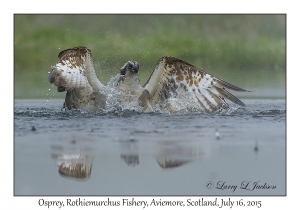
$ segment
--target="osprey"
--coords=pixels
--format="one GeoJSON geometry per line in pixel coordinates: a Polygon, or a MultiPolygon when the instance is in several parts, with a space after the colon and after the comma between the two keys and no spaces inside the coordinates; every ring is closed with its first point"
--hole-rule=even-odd
{"type": "MultiPolygon", "coordinates": [[[[163,105],[172,113],[180,111],[180,107],[176,99],[178,95],[182,95],[186,96],[190,99],[205,112],[211,112],[222,109],[226,109],[230,108],[225,99],[228,99],[234,103],[244,107],[245,104],[225,89],[230,89],[236,91],[248,92],[248,91],[217,78],[194,66],[182,60],[169,56],[162,56],[159,60],[146,84],[141,85],[138,74],[140,65],[135,61],[128,61],[121,69],[119,77],[115,89],[119,91],[118,100],[125,105],[130,105],[142,108],[144,110],[153,111],[153,107],[159,105],[163,105]]],[[[79,108],[90,112],[105,108],[106,104],[106,98],[105,87],[100,81],[96,75],[92,59],[91,50],[86,47],[80,46],[64,50],[57,55],[59,59],[56,65],[52,67],[49,77],[49,81],[58,87],[59,92],[67,91],[64,104],[67,109],[79,108]]]]}

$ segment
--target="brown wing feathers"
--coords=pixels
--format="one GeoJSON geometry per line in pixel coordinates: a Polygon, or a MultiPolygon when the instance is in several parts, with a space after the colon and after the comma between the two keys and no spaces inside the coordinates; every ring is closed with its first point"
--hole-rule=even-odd
{"type": "Polygon", "coordinates": [[[220,97],[229,99],[231,101],[241,106],[245,106],[245,104],[229,92],[224,88],[215,87],[217,91],[218,92],[220,97]]]}
{"type": "Polygon", "coordinates": [[[205,111],[214,111],[220,108],[229,108],[228,104],[225,102],[225,98],[241,106],[245,106],[245,104],[225,89],[226,88],[236,91],[241,91],[245,92],[248,91],[238,87],[222,80],[212,76],[204,71],[186,62],[176,58],[167,56],[163,56],[159,61],[151,76],[147,82],[144,86],[146,89],[149,88],[150,95],[153,96],[152,103],[157,103],[157,98],[165,98],[165,96],[170,95],[168,92],[172,91],[172,92],[181,90],[187,92],[201,108],[205,111]],[[158,96],[163,95],[160,97],[158,96]]]}
{"type": "Polygon", "coordinates": [[[227,88],[235,91],[246,92],[251,92],[251,91],[240,88],[227,82],[217,78],[215,78],[218,83],[223,86],[227,88]]]}
{"type": "MultiPolygon", "coordinates": [[[[225,98],[241,106],[245,106],[245,104],[225,89],[226,88],[236,91],[248,92],[248,91],[217,78],[194,66],[186,62],[176,58],[168,56],[161,57],[147,82],[143,87],[147,90],[151,105],[157,104],[171,96],[176,96],[178,92],[186,92],[204,111],[209,112],[214,111],[220,108],[230,108],[226,102],[225,98]]],[[[98,93],[104,87],[99,80],[95,72],[92,61],[91,50],[83,46],[62,50],[58,56],[59,60],[53,68],[49,76],[49,81],[57,86],[59,92],[67,91],[65,106],[69,109],[78,107],[81,100],[92,93],[98,93]]]]}
{"type": "Polygon", "coordinates": [[[56,65],[52,67],[52,70],[49,76],[49,82],[57,86],[59,92],[67,91],[65,101],[65,105],[68,109],[77,108],[79,107],[79,101],[85,97],[93,92],[93,90],[87,78],[86,71],[87,64],[86,63],[87,59],[87,55],[91,56],[91,49],[84,47],[80,46],[61,51],[58,56],[59,59],[56,65]]]}

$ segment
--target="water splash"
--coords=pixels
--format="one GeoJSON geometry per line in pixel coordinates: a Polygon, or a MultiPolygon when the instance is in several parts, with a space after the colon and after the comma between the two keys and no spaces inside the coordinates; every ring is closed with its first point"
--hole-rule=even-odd
{"type": "MultiPolygon", "coordinates": [[[[183,91],[182,92],[178,91],[177,93],[170,93],[170,97],[163,102],[159,104],[154,105],[153,109],[155,113],[172,114],[182,114],[197,113],[211,115],[237,116],[244,115],[250,115],[253,117],[270,117],[278,115],[285,114],[285,110],[258,110],[258,111],[246,109],[245,107],[241,107],[234,104],[233,103],[229,109],[221,109],[216,111],[212,113],[204,113],[202,109],[199,106],[190,95],[183,91]]],[[[121,116],[130,116],[142,113],[146,113],[137,105],[137,101],[130,103],[122,103],[120,99],[123,95],[116,87],[121,76],[120,74],[115,75],[117,76],[112,77],[106,86],[102,93],[106,96],[106,105],[105,109],[100,109],[95,113],[91,113],[96,115],[111,114],[121,116]]],[[[46,109],[48,106],[49,100],[54,97],[50,97],[45,103],[46,109]]],[[[80,111],[81,114],[86,114],[89,112],[80,111]]],[[[48,91],[51,91],[50,87],[48,91]]]]}
{"type": "Polygon", "coordinates": [[[45,105],[46,108],[48,105],[49,100],[47,98],[45,105]]]}

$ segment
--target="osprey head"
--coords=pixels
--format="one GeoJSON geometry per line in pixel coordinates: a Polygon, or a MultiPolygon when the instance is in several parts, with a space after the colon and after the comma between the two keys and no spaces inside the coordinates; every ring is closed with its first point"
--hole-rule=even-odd
{"type": "Polygon", "coordinates": [[[138,73],[139,68],[140,64],[138,62],[134,61],[130,61],[126,62],[124,66],[121,68],[120,73],[121,75],[125,75],[129,73],[136,74],[138,73]]]}

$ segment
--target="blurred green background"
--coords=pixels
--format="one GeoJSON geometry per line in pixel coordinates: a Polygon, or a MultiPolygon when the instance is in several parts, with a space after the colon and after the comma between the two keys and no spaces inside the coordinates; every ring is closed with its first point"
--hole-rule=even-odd
{"type": "Polygon", "coordinates": [[[126,61],[135,60],[141,64],[140,72],[141,82],[145,83],[155,66],[159,58],[164,55],[170,55],[186,61],[208,72],[217,77],[246,89],[255,89],[255,91],[241,97],[264,98],[285,98],[286,68],[286,15],[280,15],[53,15],[36,15],[14,14],[14,98],[63,98],[65,94],[57,91],[48,81],[48,73],[56,62],[58,53],[62,50],[77,46],[88,46],[92,51],[96,71],[101,81],[106,84],[112,76],[115,76],[126,61]]]}

